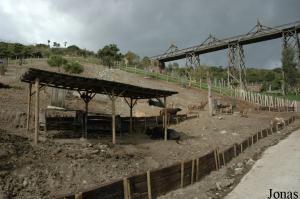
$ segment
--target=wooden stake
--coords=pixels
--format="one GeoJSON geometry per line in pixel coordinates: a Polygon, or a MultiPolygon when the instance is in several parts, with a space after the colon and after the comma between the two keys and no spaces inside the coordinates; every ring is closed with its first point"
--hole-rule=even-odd
{"type": "Polygon", "coordinates": [[[82,192],[78,192],[80,193],[75,193],[75,199],[82,199],[82,192]]]}
{"type": "Polygon", "coordinates": [[[226,165],[225,154],[223,151],[222,153],[223,165],[225,166],[226,165]]]}
{"type": "Polygon", "coordinates": [[[124,199],[128,199],[128,183],[127,178],[123,178],[123,185],[124,195],[124,199]]]}
{"type": "Polygon", "coordinates": [[[234,157],[236,157],[237,156],[236,145],[237,144],[232,145],[234,146],[234,157]]]}
{"type": "Polygon", "coordinates": [[[36,78],[35,83],[36,96],[35,105],[35,129],[34,140],[34,144],[37,145],[39,137],[39,80],[40,79],[36,78]]]}
{"type": "Polygon", "coordinates": [[[215,161],[216,171],[220,170],[219,169],[218,164],[217,151],[215,148],[214,153],[214,157],[215,161]]]}
{"type": "Polygon", "coordinates": [[[147,185],[148,195],[148,199],[152,199],[151,183],[151,179],[150,172],[148,169],[147,174],[147,185]]]}
{"type": "Polygon", "coordinates": [[[194,182],[194,166],[195,162],[194,164],[195,160],[193,158],[192,162],[192,166],[191,175],[191,184],[195,183],[194,182]]]}
{"type": "Polygon", "coordinates": [[[243,144],[241,142],[240,146],[241,150],[241,154],[243,151],[243,144]]]}
{"type": "Polygon", "coordinates": [[[220,155],[219,151],[219,147],[217,147],[217,154],[218,166],[219,170],[221,168],[220,157],[219,153],[220,155]]]}
{"type": "Polygon", "coordinates": [[[197,158],[196,161],[196,181],[198,181],[199,177],[199,158],[197,158]]]}
{"type": "Polygon", "coordinates": [[[31,109],[31,97],[32,85],[30,82],[29,87],[28,96],[27,111],[26,131],[27,135],[29,133],[30,125],[31,109]]]}
{"type": "Polygon", "coordinates": [[[183,188],[184,184],[184,163],[182,160],[181,165],[181,188],[183,188]]]}

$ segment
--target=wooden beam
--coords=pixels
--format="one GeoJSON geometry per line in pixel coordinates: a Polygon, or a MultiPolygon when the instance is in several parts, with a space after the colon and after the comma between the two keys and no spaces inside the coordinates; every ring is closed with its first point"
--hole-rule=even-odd
{"type": "Polygon", "coordinates": [[[36,78],[35,83],[36,94],[35,107],[35,129],[34,140],[34,144],[37,145],[39,137],[39,80],[40,79],[36,78]]]}
{"type": "Polygon", "coordinates": [[[29,133],[30,125],[31,108],[31,97],[32,85],[30,82],[29,87],[28,96],[27,111],[27,119],[26,130],[27,134],[29,133]]]}

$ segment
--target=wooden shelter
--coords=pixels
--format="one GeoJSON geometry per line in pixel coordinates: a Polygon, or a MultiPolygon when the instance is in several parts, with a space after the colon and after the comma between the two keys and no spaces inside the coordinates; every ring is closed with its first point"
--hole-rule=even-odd
{"type": "MultiPolygon", "coordinates": [[[[123,97],[130,108],[130,132],[132,132],[132,111],[134,107],[139,99],[164,98],[164,102],[165,108],[167,103],[166,101],[167,97],[178,93],[175,91],[171,91],[147,88],[123,83],[98,79],[60,73],[37,69],[33,68],[29,68],[21,77],[21,81],[24,82],[29,83],[27,116],[27,131],[29,131],[31,108],[30,106],[31,102],[31,96],[35,94],[36,98],[35,103],[35,124],[34,143],[38,144],[39,128],[39,92],[41,88],[46,86],[49,87],[78,91],[85,104],[85,137],[87,137],[87,122],[88,104],[96,94],[103,94],[108,95],[112,103],[112,140],[113,144],[116,144],[116,133],[115,110],[115,102],[118,97],[123,97]],[[32,87],[33,83],[35,88],[35,92],[32,92],[32,87]]],[[[167,119],[164,119],[165,136],[165,140],[167,140],[167,119]]]]}

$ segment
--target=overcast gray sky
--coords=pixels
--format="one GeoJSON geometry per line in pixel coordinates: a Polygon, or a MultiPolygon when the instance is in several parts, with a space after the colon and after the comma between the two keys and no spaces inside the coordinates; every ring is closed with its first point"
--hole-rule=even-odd
{"type": "MultiPolygon", "coordinates": [[[[1,23],[0,40],[28,43],[47,43],[48,39],[59,42],[67,41],[69,45],[75,44],[81,47],[96,51],[108,43],[116,43],[123,52],[131,50],[142,56],[152,56],[166,51],[172,42],[182,48],[202,43],[211,32],[219,39],[248,32],[256,23],[257,18],[266,26],[275,26],[300,20],[300,0],[171,0],[71,0],[0,0],[0,15],[1,23]]],[[[262,66],[267,68],[280,66],[281,40],[275,40],[245,47],[246,66],[262,66]]],[[[201,56],[201,63],[220,65],[226,65],[227,61],[225,50],[220,52],[201,56]]]]}

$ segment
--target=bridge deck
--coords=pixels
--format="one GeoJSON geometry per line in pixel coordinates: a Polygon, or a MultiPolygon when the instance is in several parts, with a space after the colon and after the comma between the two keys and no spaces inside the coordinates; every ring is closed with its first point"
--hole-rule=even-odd
{"type": "Polygon", "coordinates": [[[164,62],[176,60],[186,58],[186,54],[193,52],[197,55],[208,53],[221,50],[228,48],[228,44],[238,42],[242,45],[252,44],[264,41],[275,39],[282,37],[282,32],[290,30],[296,30],[298,34],[300,31],[300,21],[295,22],[287,24],[270,28],[267,30],[263,30],[259,32],[252,32],[228,38],[222,39],[224,40],[219,40],[205,44],[203,44],[174,51],[175,52],[170,52],[159,55],[152,57],[152,59],[157,60],[164,62]]]}

